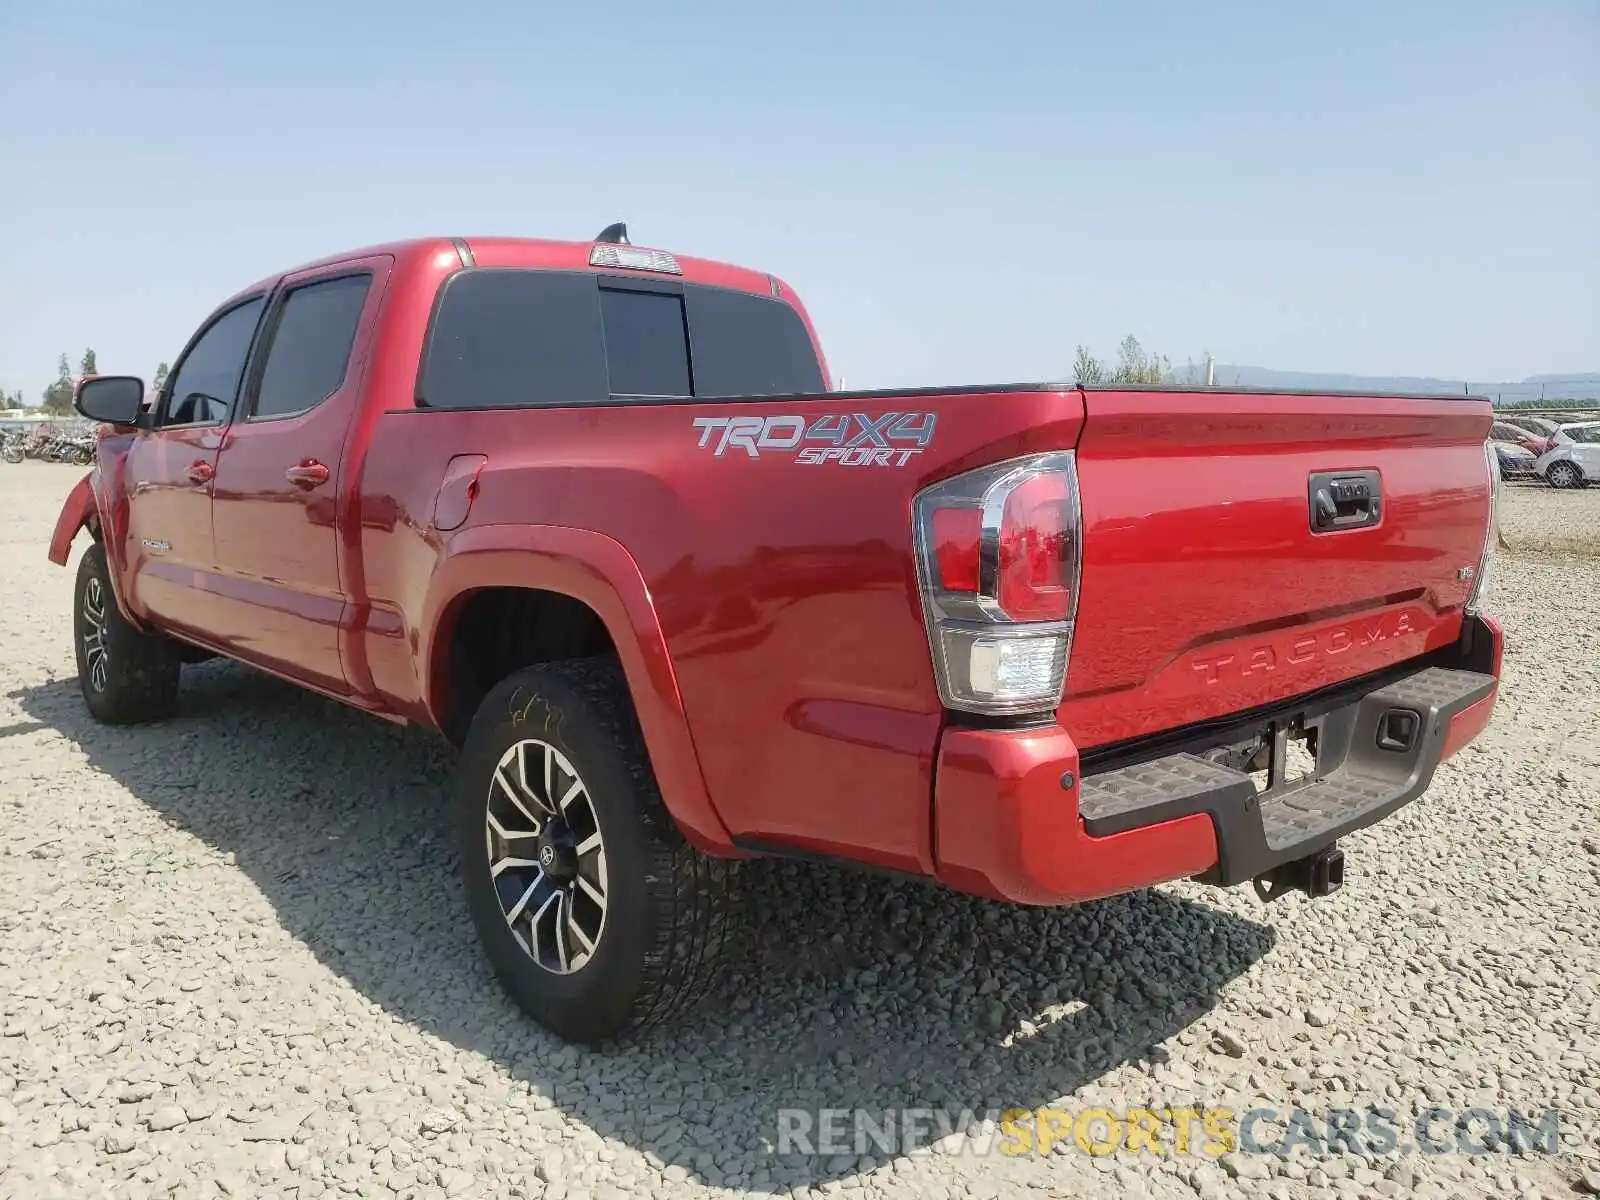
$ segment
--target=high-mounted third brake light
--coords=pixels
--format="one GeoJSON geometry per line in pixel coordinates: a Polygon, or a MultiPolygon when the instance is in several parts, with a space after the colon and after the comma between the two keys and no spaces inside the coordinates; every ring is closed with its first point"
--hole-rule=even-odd
{"type": "Polygon", "coordinates": [[[664,251],[637,248],[629,245],[609,243],[596,243],[592,249],[589,261],[592,266],[621,268],[682,275],[681,266],[673,255],[664,251]]]}
{"type": "Polygon", "coordinates": [[[919,575],[939,691],[946,707],[985,714],[1004,715],[1051,711],[1060,700],[1069,655],[1080,561],[1080,518],[1074,456],[1070,451],[1010,460],[944,481],[920,492],[914,501],[919,575]]]}

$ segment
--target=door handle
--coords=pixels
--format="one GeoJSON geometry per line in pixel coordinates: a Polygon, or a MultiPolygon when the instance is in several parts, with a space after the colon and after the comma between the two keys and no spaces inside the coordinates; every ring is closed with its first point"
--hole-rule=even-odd
{"type": "Polygon", "coordinates": [[[197,485],[203,485],[213,481],[215,474],[215,468],[208,462],[204,460],[195,460],[187,470],[187,476],[191,482],[197,485]]]}
{"type": "Polygon", "coordinates": [[[304,489],[310,489],[326,483],[330,476],[329,468],[315,459],[309,459],[296,466],[288,468],[285,473],[286,478],[293,484],[304,489]]]}

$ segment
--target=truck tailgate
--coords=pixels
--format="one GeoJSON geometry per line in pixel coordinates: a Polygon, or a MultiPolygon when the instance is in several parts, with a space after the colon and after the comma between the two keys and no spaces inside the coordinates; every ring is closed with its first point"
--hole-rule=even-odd
{"type": "Polygon", "coordinates": [[[1085,749],[1252,708],[1372,673],[1455,640],[1484,546],[1492,499],[1483,448],[1492,420],[1489,403],[1478,399],[1292,395],[1218,392],[1089,391],[1077,457],[1084,527],[1081,590],[1061,723],[1085,749]],[[1321,473],[1366,477],[1381,488],[1381,507],[1372,525],[1317,532],[1312,527],[1311,478],[1321,473]]]}

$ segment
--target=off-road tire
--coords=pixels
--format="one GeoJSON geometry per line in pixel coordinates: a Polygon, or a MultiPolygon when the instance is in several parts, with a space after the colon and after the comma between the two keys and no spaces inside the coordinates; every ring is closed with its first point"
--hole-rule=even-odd
{"type": "Polygon", "coordinates": [[[178,645],[167,638],[138,630],[128,623],[119,611],[112,587],[103,546],[97,542],[88,547],[80,559],[74,592],[74,640],[80,686],[87,709],[97,722],[109,725],[123,725],[157,721],[170,717],[176,709],[182,662],[178,645]],[[89,613],[102,613],[98,632],[105,651],[104,671],[95,670],[91,646],[96,630],[89,613]]]}
{"type": "Polygon", "coordinates": [[[659,1024],[696,1005],[719,978],[734,946],[734,864],[699,853],[685,841],[663,802],[649,763],[624,676],[611,658],[585,658],[518,670],[489,691],[470,724],[459,767],[456,799],[462,874],[470,911],[490,963],[509,996],[532,1018],[566,1040],[593,1045],[659,1024]],[[497,767],[508,752],[530,739],[559,751],[581,777],[595,824],[603,838],[607,877],[604,924],[592,956],[571,974],[558,974],[539,964],[513,931],[490,871],[493,854],[485,826],[497,767]]]}

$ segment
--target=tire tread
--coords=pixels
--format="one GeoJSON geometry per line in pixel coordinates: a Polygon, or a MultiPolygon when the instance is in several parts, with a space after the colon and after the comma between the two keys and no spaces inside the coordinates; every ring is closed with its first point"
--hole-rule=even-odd
{"type": "MultiPolygon", "coordinates": [[[[575,704],[566,719],[584,721],[591,736],[627,780],[643,846],[647,937],[639,963],[637,989],[621,1026],[592,1038],[577,1034],[576,1040],[598,1042],[659,1027],[702,1003],[725,971],[741,930],[735,893],[738,872],[734,863],[702,854],[687,842],[667,808],[652,770],[624,674],[614,657],[591,657],[550,662],[516,672],[491,688],[481,704],[467,738],[467,756],[479,752],[515,696],[524,691],[544,693],[539,681],[558,681],[575,704]]],[[[482,817],[469,817],[464,837],[478,837],[482,817]]],[[[513,982],[497,962],[496,969],[505,982],[513,982]]],[[[462,802],[473,804],[470,786],[462,802]]]]}
{"type": "Polygon", "coordinates": [[[129,725],[164,720],[176,712],[182,662],[176,644],[159,635],[142,632],[128,623],[120,611],[110,576],[104,548],[98,541],[87,548],[80,561],[74,592],[74,639],[82,692],[91,716],[106,725],[129,725]],[[86,584],[91,575],[100,581],[106,615],[106,641],[110,662],[106,690],[96,693],[89,684],[79,623],[86,584]]]}
{"type": "Polygon", "coordinates": [[[633,780],[642,806],[639,817],[650,838],[656,878],[668,884],[653,888],[655,942],[647,951],[640,994],[629,1029],[640,1031],[663,1024],[700,1004],[721,974],[734,943],[733,863],[700,853],[685,840],[665,806],[645,752],[642,735],[620,666],[611,657],[560,661],[544,669],[565,676],[588,701],[633,780]]]}

